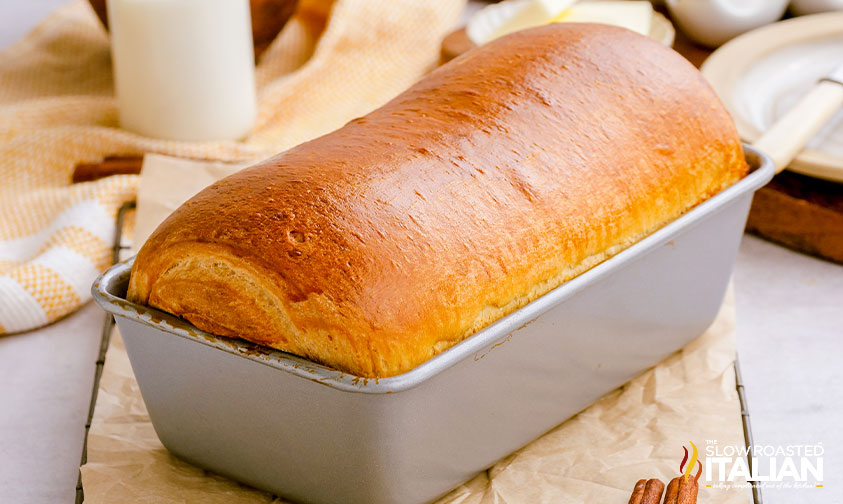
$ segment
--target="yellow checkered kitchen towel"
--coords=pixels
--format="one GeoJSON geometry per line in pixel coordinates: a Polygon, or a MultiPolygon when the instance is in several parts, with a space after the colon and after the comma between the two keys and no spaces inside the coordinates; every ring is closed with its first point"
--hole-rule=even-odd
{"type": "Polygon", "coordinates": [[[89,288],[96,275],[108,265],[116,211],[122,203],[134,199],[138,176],[122,174],[91,182],[71,184],[72,171],[79,162],[96,162],[108,155],[137,155],[150,152],[201,159],[232,161],[257,160],[337,128],[354,117],[364,114],[401,92],[436,64],[441,38],[456,24],[465,0],[302,0],[297,12],[261,58],[257,70],[259,113],[253,133],[243,142],[186,143],[145,138],[119,129],[112,88],[108,36],[86,3],[79,0],[57,11],[24,39],[0,54],[0,333],[24,331],[47,324],[73,311],[90,298],[89,288]]]}

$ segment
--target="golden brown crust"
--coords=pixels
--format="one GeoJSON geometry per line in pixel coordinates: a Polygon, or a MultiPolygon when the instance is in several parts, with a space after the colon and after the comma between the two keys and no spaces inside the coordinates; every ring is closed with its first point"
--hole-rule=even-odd
{"type": "Polygon", "coordinates": [[[381,377],[402,373],[639,239],[745,175],[746,167],[732,120],[697,71],[678,54],[630,31],[597,25],[561,24],[533,29],[499,39],[440,68],[383,107],[330,134],[301,145],[210,186],[179,208],[159,227],[139,253],[131,277],[128,299],[183,316],[200,328],[282,349],[360,376],[381,377]]]}

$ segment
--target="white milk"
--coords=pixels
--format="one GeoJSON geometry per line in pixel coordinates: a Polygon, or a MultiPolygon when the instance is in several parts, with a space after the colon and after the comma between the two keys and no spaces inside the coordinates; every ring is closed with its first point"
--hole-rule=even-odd
{"type": "Polygon", "coordinates": [[[107,0],[116,93],[119,106],[121,127],[151,137],[178,140],[232,140],[244,137],[253,125],[256,112],[254,73],[254,58],[248,0],[107,0]]]}

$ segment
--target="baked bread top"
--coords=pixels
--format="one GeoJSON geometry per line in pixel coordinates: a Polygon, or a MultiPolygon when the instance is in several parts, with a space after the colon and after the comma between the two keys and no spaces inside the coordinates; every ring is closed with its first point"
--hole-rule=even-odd
{"type": "Polygon", "coordinates": [[[384,106],[334,132],[298,146],[207,187],[168,217],[140,250],[132,271],[127,299],[181,316],[201,329],[281,349],[362,377],[385,377],[405,372],[624,248],[741,178],[747,169],[733,121],[696,69],[677,53],[631,31],[599,25],[557,24],[527,30],[493,41],[441,67],[384,106]]]}

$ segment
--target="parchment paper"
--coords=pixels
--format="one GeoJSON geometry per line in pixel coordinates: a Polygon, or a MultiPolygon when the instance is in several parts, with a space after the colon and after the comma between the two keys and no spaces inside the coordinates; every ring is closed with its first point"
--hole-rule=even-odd
{"type": "MultiPolygon", "coordinates": [[[[551,503],[557,504],[581,502],[626,503],[637,479],[658,477],[666,483],[679,474],[679,463],[690,440],[699,447],[703,465],[705,440],[715,440],[721,445],[743,445],[744,441],[733,364],[735,356],[735,315],[731,289],[715,322],[703,335],[655,367],[602,398],[582,412],[458,488],[439,502],[456,504],[551,503]]],[[[108,351],[93,422],[88,439],[88,463],[81,469],[86,502],[93,503],[256,503],[285,501],[193,466],[170,455],[157,439],[149,419],[120,337],[115,333],[108,351]]],[[[145,237],[171,210],[213,180],[238,168],[212,163],[176,160],[162,156],[148,156],[145,160],[139,194],[136,239],[145,237]]],[[[699,503],[747,503],[752,501],[748,488],[706,488],[701,478],[699,503]]]]}

